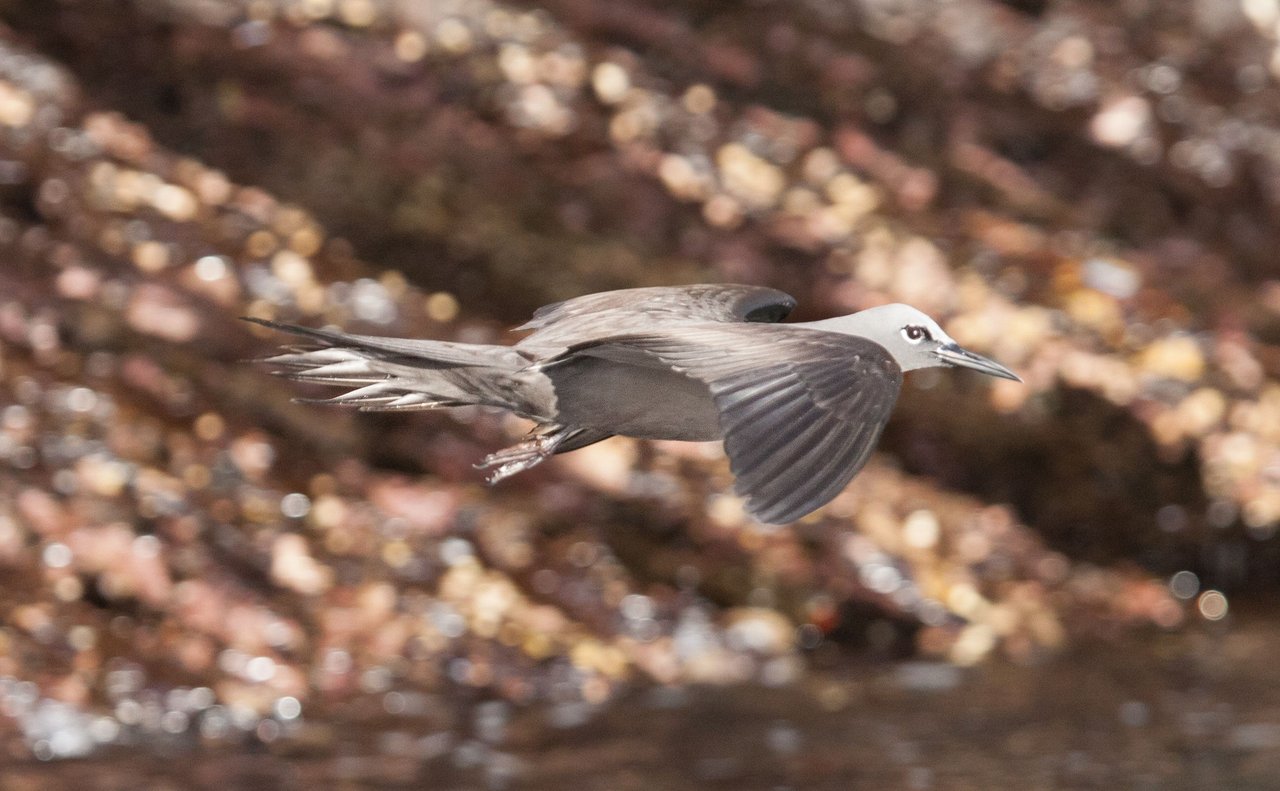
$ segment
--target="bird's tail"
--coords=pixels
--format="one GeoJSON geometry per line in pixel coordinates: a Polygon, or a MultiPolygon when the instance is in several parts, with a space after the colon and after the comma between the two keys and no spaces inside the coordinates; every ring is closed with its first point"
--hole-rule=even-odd
{"type": "Polygon", "coordinates": [[[277,366],[277,373],[295,380],[347,387],[348,391],[332,398],[301,400],[354,406],[363,411],[413,411],[455,406],[476,405],[500,407],[534,419],[541,419],[536,374],[526,370],[532,361],[510,347],[506,346],[364,336],[251,318],[251,322],[304,337],[315,342],[315,346],[295,347],[262,361],[277,366]]]}

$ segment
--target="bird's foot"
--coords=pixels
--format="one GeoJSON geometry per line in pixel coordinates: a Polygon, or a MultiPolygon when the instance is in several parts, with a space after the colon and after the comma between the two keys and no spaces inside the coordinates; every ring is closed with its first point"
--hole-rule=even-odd
{"type": "Polygon", "coordinates": [[[473,466],[477,469],[489,471],[485,480],[490,484],[494,484],[508,477],[532,468],[553,454],[559,442],[554,434],[534,435],[511,447],[489,454],[479,463],[473,466]]]}

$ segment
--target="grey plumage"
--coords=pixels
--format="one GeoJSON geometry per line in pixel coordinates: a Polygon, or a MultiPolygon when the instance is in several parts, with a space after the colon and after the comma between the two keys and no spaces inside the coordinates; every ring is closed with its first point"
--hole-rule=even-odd
{"type": "Polygon", "coordinates": [[[414,410],[473,404],[502,407],[537,422],[528,439],[481,462],[493,482],[531,467],[551,455],[580,448],[616,434],[653,439],[724,440],[739,494],[754,517],[773,524],[794,521],[831,500],[864,465],[893,409],[905,371],[927,366],[957,365],[1016,380],[1009,369],[959,348],[933,320],[909,306],[891,305],[820,322],[779,325],[796,303],[789,295],[770,289],[733,284],[633,289],[592,294],[541,308],[521,329],[532,332],[512,347],[371,337],[256,320],[261,324],[317,340],[319,348],[294,349],[266,360],[292,378],[353,388],[324,402],[353,405],[364,410],[414,410]]]}
{"type": "MultiPolygon", "coordinates": [[[[747,509],[761,521],[778,524],[793,521],[832,499],[863,466],[889,417],[901,385],[902,371],[882,347],[867,339],[789,326],[724,326],[699,323],[648,334],[628,336],[572,351],[579,355],[595,355],[606,360],[619,351],[625,360],[636,350],[705,387],[711,397],[709,414],[699,418],[715,427],[714,433],[676,438],[711,439],[722,434],[739,494],[747,498],[747,509]]],[[[658,403],[671,403],[669,394],[658,403]]]]}
{"type": "Polygon", "coordinates": [[[781,322],[796,307],[794,298],[783,292],[769,288],[732,284],[699,284],[679,287],[647,287],[589,294],[539,308],[530,320],[515,330],[533,332],[514,346],[537,357],[550,357],[572,346],[630,332],[642,332],[659,327],[676,326],[697,322],[750,323],[781,322]]]}

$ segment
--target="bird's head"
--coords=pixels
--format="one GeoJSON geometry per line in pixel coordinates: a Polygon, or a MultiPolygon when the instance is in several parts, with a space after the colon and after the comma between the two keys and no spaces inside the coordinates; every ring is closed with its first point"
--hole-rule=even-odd
{"type": "Polygon", "coordinates": [[[848,318],[856,321],[856,333],[875,341],[891,353],[904,372],[928,367],[963,367],[1001,378],[1020,381],[1019,377],[1006,367],[990,359],[963,349],[932,318],[915,308],[901,303],[881,306],[862,311],[848,318]]]}

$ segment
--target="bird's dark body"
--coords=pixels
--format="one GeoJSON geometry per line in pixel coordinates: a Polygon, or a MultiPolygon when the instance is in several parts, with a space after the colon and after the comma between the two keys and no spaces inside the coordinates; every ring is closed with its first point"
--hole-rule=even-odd
{"type": "Polygon", "coordinates": [[[639,354],[629,360],[609,359],[585,353],[567,352],[562,358],[542,368],[541,372],[549,381],[555,399],[547,415],[541,417],[546,422],[644,439],[703,441],[719,440],[722,436],[716,407],[708,384],[671,369],[649,355],[639,354]]]}

